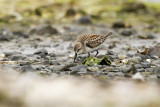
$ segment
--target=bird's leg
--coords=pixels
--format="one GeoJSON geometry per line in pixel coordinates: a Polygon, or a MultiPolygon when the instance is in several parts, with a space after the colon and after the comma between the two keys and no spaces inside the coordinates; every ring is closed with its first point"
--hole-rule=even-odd
{"type": "Polygon", "coordinates": [[[98,53],[99,53],[97,49],[96,52],[95,58],[96,56],[97,58],[98,53]]]}
{"type": "Polygon", "coordinates": [[[76,62],[77,54],[76,52],[74,58],[74,64],[76,62]]]}
{"type": "Polygon", "coordinates": [[[88,59],[90,57],[90,53],[88,51],[88,59]]]}

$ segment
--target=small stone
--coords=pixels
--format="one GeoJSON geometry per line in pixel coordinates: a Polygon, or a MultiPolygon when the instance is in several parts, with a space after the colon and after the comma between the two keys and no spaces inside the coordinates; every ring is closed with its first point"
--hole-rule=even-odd
{"type": "Polygon", "coordinates": [[[146,59],[147,62],[151,63],[151,59],[146,59]]]}
{"type": "Polygon", "coordinates": [[[122,63],[127,64],[129,63],[129,60],[128,59],[124,59],[123,58],[122,63]]]}
{"type": "Polygon", "coordinates": [[[46,59],[41,61],[43,62],[42,63],[45,65],[54,65],[54,61],[46,59]]]}
{"type": "Polygon", "coordinates": [[[118,55],[119,60],[120,59],[123,59],[127,57],[126,55],[118,55]]]}
{"type": "Polygon", "coordinates": [[[71,63],[67,65],[65,65],[62,69],[62,71],[69,71],[71,67],[73,67],[77,65],[76,63],[71,63]]]}
{"type": "Polygon", "coordinates": [[[160,66],[158,68],[157,66],[154,70],[154,72],[156,75],[160,75],[160,66]]]}
{"type": "Polygon", "coordinates": [[[157,78],[160,78],[160,75],[157,75],[157,78]]]}
{"type": "Polygon", "coordinates": [[[109,50],[107,52],[108,55],[114,55],[115,53],[113,51],[109,50]]]}
{"type": "Polygon", "coordinates": [[[153,65],[147,62],[143,62],[140,64],[144,67],[142,68],[149,68],[153,65]]]}
{"type": "Polygon", "coordinates": [[[49,56],[52,57],[56,57],[56,54],[54,53],[50,53],[49,56]]]}
{"type": "Polygon", "coordinates": [[[158,80],[157,75],[149,75],[149,79],[152,80],[157,80],[157,78],[158,80]]]}
{"type": "Polygon", "coordinates": [[[125,73],[135,73],[136,71],[135,65],[133,64],[131,65],[127,65],[126,67],[126,65],[122,67],[121,66],[121,71],[125,73]]]}
{"type": "Polygon", "coordinates": [[[50,69],[54,72],[55,71],[61,71],[62,70],[62,66],[58,65],[60,66],[54,66],[50,69]]]}
{"type": "Polygon", "coordinates": [[[142,68],[144,67],[140,64],[135,64],[135,68],[137,69],[142,68]]]}
{"type": "Polygon", "coordinates": [[[151,56],[155,56],[157,59],[159,57],[160,59],[160,47],[158,43],[156,46],[150,48],[150,54],[151,56]]]}
{"type": "Polygon", "coordinates": [[[10,61],[15,61],[22,60],[26,59],[26,56],[22,55],[12,55],[10,59],[12,60],[10,61]]]}
{"type": "Polygon", "coordinates": [[[115,67],[108,67],[104,68],[105,70],[105,72],[119,72],[121,70],[119,68],[115,67]]]}
{"type": "Polygon", "coordinates": [[[104,68],[105,70],[105,72],[109,72],[114,71],[114,68],[112,67],[108,67],[104,68]]]}
{"type": "Polygon", "coordinates": [[[48,51],[45,49],[40,49],[35,52],[33,53],[36,54],[42,54],[42,53],[46,55],[48,54],[48,51]]]}
{"type": "Polygon", "coordinates": [[[77,71],[78,72],[81,68],[85,68],[86,70],[87,66],[85,65],[78,65],[76,66],[68,68],[72,71],[77,71]]]}
{"type": "Polygon", "coordinates": [[[126,29],[122,31],[121,34],[122,35],[127,37],[128,36],[132,35],[133,33],[130,29],[126,29]]]}
{"type": "Polygon", "coordinates": [[[51,72],[46,70],[44,70],[39,72],[41,73],[39,74],[44,75],[51,75],[51,72]]]}
{"type": "Polygon", "coordinates": [[[86,74],[87,73],[87,69],[86,68],[83,68],[79,69],[80,70],[76,73],[79,74],[86,74]]]}
{"type": "Polygon", "coordinates": [[[14,55],[21,54],[20,52],[19,52],[4,52],[6,58],[7,57],[14,55]]]}
{"type": "Polygon", "coordinates": [[[27,71],[32,72],[34,71],[34,70],[32,66],[30,65],[23,65],[20,69],[21,72],[29,72],[27,71]]]}
{"type": "Polygon", "coordinates": [[[69,8],[66,12],[66,16],[73,16],[77,13],[76,12],[73,8],[69,8]]]}
{"type": "Polygon", "coordinates": [[[8,30],[4,29],[0,29],[0,41],[9,41],[15,38],[14,37],[14,36],[12,32],[8,30]]]}
{"type": "Polygon", "coordinates": [[[0,58],[5,58],[5,54],[1,53],[3,54],[0,54],[0,58]]]}
{"type": "Polygon", "coordinates": [[[145,72],[149,72],[153,73],[153,72],[155,68],[147,68],[146,67],[145,72]]]}
{"type": "Polygon", "coordinates": [[[144,77],[140,74],[142,73],[137,72],[136,74],[132,76],[132,79],[137,80],[139,80],[144,81],[144,77]]]}
{"type": "Polygon", "coordinates": [[[87,72],[87,69],[86,68],[82,68],[78,70],[81,72],[87,72]]]}
{"type": "Polygon", "coordinates": [[[20,66],[28,65],[32,64],[29,62],[24,62],[19,64],[21,65],[20,66]]]}
{"type": "Polygon", "coordinates": [[[91,19],[87,16],[83,16],[77,21],[81,24],[91,24],[92,23],[91,19]]]}
{"type": "Polygon", "coordinates": [[[92,72],[96,72],[100,70],[99,69],[98,67],[88,67],[87,69],[92,72]]]}
{"type": "Polygon", "coordinates": [[[116,44],[114,43],[108,46],[110,47],[107,48],[112,49],[116,47],[116,44]]]}
{"type": "Polygon", "coordinates": [[[45,53],[41,53],[38,55],[42,58],[46,58],[46,54],[45,53]]]}
{"type": "Polygon", "coordinates": [[[142,59],[140,56],[135,57],[133,59],[135,60],[132,62],[139,63],[143,60],[142,59]]]}
{"type": "Polygon", "coordinates": [[[145,69],[143,68],[139,68],[141,69],[136,69],[137,72],[145,72],[145,69]]]}
{"type": "Polygon", "coordinates": [[[132,76],[130,73],[126,73],[125,72],[124,77],[129,78],[133,77],[132,76]]]}
{"type": "Polygon", "coordinates": [[[116,72],[115,75],[117,76],[124,77],[124,73],[120,72],[116,72]]]}
{"type": "Polygon", "coordinates": [[[154,39],[156,37],[154,35],[150,34],[140,34],[137,36],[141,39],[154,39]]]}
{"type": "Polygon", "coordinates": [[[20,31],[14,31],[13,34],[19,36],[19,37],[28,38],[30,36],[27,34],[25,34],[20,31]]]}
{"type": "Polygon", "coordinates": [[[125,23],[121,21],[116,21],[118,22],[114,22],[112,26],[114,28],[124,28],[125,27],[125,23]]]}

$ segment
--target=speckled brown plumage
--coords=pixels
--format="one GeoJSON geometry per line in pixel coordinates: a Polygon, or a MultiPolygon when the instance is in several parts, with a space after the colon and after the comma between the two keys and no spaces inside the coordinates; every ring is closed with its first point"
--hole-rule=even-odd
{"type": "Polygon", "coordinates": [[[98,54],[99,45],[100,46],[101,46],[107,38],[107,37],[111,35],[112,34],[111,32],[105,35],[90,34],[83,35],[78,37],[76,40],[76,42],[74,46],[74,50],[76,54],[84,53],[88,53],[92,51],[95,51],[96,50],[98,54]]]}

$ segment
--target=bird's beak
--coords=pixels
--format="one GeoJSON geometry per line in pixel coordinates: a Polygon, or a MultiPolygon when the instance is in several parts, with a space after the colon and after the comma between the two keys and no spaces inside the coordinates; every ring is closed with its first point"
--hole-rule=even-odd
{"type": "Polygon", "coordinates": [[[77,57],[77,53],[75,53],[74,59],[74,63],[77,57]]]}

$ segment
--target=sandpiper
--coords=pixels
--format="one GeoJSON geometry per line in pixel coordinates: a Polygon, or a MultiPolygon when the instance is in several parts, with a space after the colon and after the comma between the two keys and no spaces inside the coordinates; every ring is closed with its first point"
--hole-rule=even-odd
{"type": "Polygon", "coordinates": [[[75,54],[74,61],[74,63],[76,59],[78,54],[88,53],[88,57],[90,56],[90,52],[97,51],[96,56],[95,54],[95,58],[97,56],[99,52],[98,53],[98,49],[100,49],[103,43],[104,43],[108,36],[112,35],[111,31],[110,33],[106,34],[106,35],[90,34],[83,35],[78,37],[76,40],[74,47],[75,54]]]}

